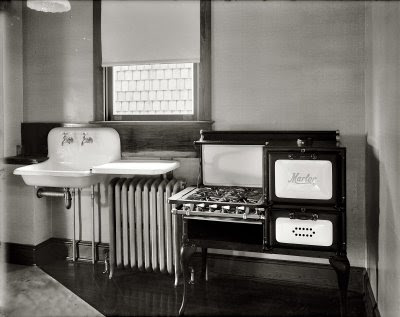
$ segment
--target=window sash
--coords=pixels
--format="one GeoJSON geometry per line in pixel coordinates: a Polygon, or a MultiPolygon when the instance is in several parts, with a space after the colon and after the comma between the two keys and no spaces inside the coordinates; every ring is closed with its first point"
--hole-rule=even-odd
{"type": "Polygon", "coordinates": [[[113,85],[113,71],[112,67],[108,67],[104,68],[104,72],[105,96],[105,113],[107,121],[194,121],[198,120],[199,105],[198,94],[198,65],[193,63],[193,114],[157,114],[141,115],[123,114],[113,115],[113,92],[114,94],[113,85]]]}

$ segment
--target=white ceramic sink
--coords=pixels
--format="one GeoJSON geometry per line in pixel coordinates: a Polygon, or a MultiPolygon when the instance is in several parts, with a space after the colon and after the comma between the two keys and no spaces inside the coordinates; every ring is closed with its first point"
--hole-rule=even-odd
{"type": "Polygon", "coordinates": [[[56,187],[79,188],[87,187],[102,181],[102,175],[98,175],[92,174],[90,170],[84,169],[80,169],[77,167],[69,167],[65,164],[57,164],[48,160],[38,164],[34,164],[19,168],[14,171],[14,174],[21,175],[26,184],[34,186],[56,187]]]}
{"type": "Polygon", "coordinates": [[[53,129],[49,132],[48,139],[48,153],[49,159],[42,163],[30,165],[18,168],[14,170],[14,175],[21,175],[27,185],[53,187],[62,187],[83,188],[100,182],[104,179],[105,175],[90,173],[93,166],[107,163],[121,159],[120,139],[117,131],[111,128],[85,128],[63,127],[53,129]]]}

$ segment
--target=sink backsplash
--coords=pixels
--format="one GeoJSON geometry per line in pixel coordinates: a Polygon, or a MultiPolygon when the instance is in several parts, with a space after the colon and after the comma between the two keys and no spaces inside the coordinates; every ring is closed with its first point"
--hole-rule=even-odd
{"type": "Polygon", "coordinates": [[[102,127],[58,127],[50,131],[48,137],[48,156],[52,161],[59,162],[73,166],[77,165],[81,168],[92,167],[92,166],[121,159],[121,153],[120,138],[118,132],[112,128],[102,127]]]}

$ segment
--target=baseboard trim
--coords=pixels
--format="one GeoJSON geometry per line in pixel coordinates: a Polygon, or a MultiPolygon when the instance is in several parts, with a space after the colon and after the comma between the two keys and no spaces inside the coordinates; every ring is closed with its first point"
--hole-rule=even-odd
{"type": "MultiPolygon", "coordinates": [[[[51,238],[37,245],[32,245],[13,243],[2,243],[1,245],[5,250],[5,262],[14,264],[27,265],[41,265],[55,260],[72,259],[72,245],[73,243],[71,239],[51,238]]],[[[91,261],[91,241],[77,241],[76,245],[77,261],[91,261]]],[[[95,243],[96,253],[96,261],[104,261],[104,255],[108,250],[108,244],[100,243],[95,243]]]]}
{"type": "MultiPolygon", "coordinates": [[[[76,241],[76,252],[78,261],[92,261],[92,245],[91,241],[76,241]]],[[[63,250],[62,255],[63,258],[72,259],[73,252],[72,249],[73,241],[70,239],[52,238],[52,243],[58,247],[58,248],[63,250]]],[[[104,261],[105,257],[105,253],[109,250],[109,243],[101,243],[95,242],[96,257],[95,261],[104,261]]]]}
{"type": "Polygon", "coordinates": [[[1,247],[4,248],[4,258],[5,262],[14,264],[27,265],[32,265],[35,263],[34,258],[34,252],[35,246],[31,245],[26,245],[14,243],[2,243],[1,247]]]}

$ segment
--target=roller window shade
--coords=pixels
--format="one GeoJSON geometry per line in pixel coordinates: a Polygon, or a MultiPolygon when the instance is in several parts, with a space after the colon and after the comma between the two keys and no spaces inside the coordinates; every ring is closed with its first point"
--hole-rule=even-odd
{"type": "Polygon", "coordinates": [[[110,66],[136,64],[165,63],[200,62],[200,1],[117,1],[103,0],[101,14],[102,66],[110,66]]]}

